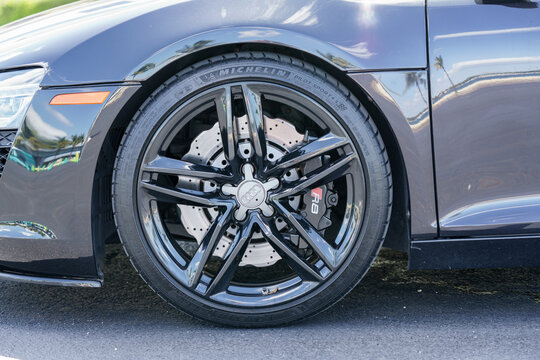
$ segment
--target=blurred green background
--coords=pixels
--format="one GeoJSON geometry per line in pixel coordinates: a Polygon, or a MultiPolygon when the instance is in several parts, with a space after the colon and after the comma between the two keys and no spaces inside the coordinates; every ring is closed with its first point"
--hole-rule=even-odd
{"type": "Polygon", "coordinates": [[[33,14],[58,6],[73,2],[76,0],[0,0],[0,26],[24,17],[33,14]]]}

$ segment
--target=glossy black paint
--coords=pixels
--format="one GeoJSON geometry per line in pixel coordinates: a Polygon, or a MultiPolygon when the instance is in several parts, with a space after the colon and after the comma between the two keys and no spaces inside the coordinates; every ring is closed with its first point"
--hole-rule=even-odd
{"type": "Polygon", "coordinates": [[[366,200],[364,171],[361,158],[343,126],[336,117],[310,97],[291,88],[266,82],[249,81],[228,84],[209,89],[193,97],[169,115],[148,142],[138,173],[137,190],[137,207],[140,227],[158,262],[179,283],[196,296],[234,306],[240,305],[253,308],[284,303],[306,295],[329,280],[346,260],[355,244],[356,235],[362,228],[366,200]],[[234,151],[226,152],[226,165],[223,169],[188,162],[164,155],[176,134],[196,120],[197,114],[215,108],[221,130],[219,141],[234,151]],[[274,162],[268,158],[267,140],[263,115],[267,109],[262,101],[263,97],[311,114],[313,121],[321,127],[322,136],[318,137],[313,127],[310,140],[274,162]],[[293,272],[284,279],[268,281],[267,286],[275,289],[275,293],[262,295],[252,283],[233,282],[232,278],[243,257],[252,235],[258,229],[274,250],[288,265],[293,272]],[[177,204],[216,209],[215,217],[191,258],[171,245],[175,240],[168,234],[166,222],[159,208],[161,204],[177,204]],[[334,189],[344,203],[340,221],[334,219],[340,230],[332,239],[318,232],[299,210],[288,205],[288,199],[304,194],[314,188],[337,182],[340,178],[344,181],[341,189],[334,189]],[[260,207],[261,212],[247,212],[236,191],[245,181],[259,181],[268,190],[263,190],[269,213],[260,207]],[[242,100],[249,124],[249,138],[254,147],[249,159],[240,150],[234,124],[234,103],[230,99],[242,100]],[[302,257],[277,229],[277,216],[298,232],[319,259],[313,264],[302,257]],[[232,224],[237,232],[222,262],[212,277],[205,272],[214,251],[232,224]],[[171,187],[166,178],[172,175],[172,183],[178,182],[177,174],[214,182],[221,191],[203,192],[181,185],[171,187]],[[282,182],[285,173],[292,171],[322,154],[333,160],[296,180],[282,182]],[[244,216],[237,217],[244,208],[244,216]]]}
{"type": "Polygon", "coordinates": [[[535,6],[512,6],[526,3],[514,1],[482,2],[471,1],[428,1],[431,90],[433,106],[432,116],[439,216],[441,236],[472,236],[535,233],[540,233],[540,120],[540,9],[535,2],[526,4],[535,6]]]}
{"type": "Polygon", "coordinates": [[[488,237],[468,238],[440,239],[425,241],[412,241],[409,256],[409,269],[454,269],[477,268],[518,267],[529,267],[540,266],[540,258],[537,253],[540,248],[540,237],[530,236],[514,237],[488,237]]]}
{"type": "Polygon", "coordinates": [[[5,280],[14,281],[32,284],[46,285],[50,285],[68,287],[77,287],[100,288],[102,285],[102,281],[96,280],[75,279],[57,278],[45,277],[22,275],[4,272],[0,272],[0,280],[5,280]]]}
{"type": "MultiPolygon", "coordinates": [[[[459,262],[459,267],[490,266],[487,259],[483,262],[466,254],[466,249],[473,254],[495,248],[539,254],[538,240],[509,237],[494,238],[504,234],[540,233],[540,141],[539,103],[540,87],[540,10],[536,3],[516,1],[427,0],[427,12],[423,1],[344,1],[260,0],[250,1],[161,1],[90,2],[65,6],[0,28],[0,71],[38,65],[48,70],[16,139],[0,182],[0,228],[10,235],[0,237],[0,270],[43,275],[99,279],[103,239],[95,221],[101,209],[91,208],[98,157],[112,123],[142,83],[150,83],[154,75],[196,53],[249,43],[301,51],[348,75],[381,112],[396,139],[404,163],[410,202],[405,217],[412,231],[401,236],[416,239],[410,252],[411,267],[442,267],[459,262]],[[112,94],[105,105],[52,107],[47,104],[53,96],[62,92],[109,90],[112,94]],[[458,240],[437,240],[438,236],[457,236],[468,241],[463,248],[458,240]],[[467,236],[489,235],[491,240],[467,240],[467,236]],[[34,229],[27,237],[24,225],[34,229]],[[426,13],[430,24],[426,30],[426,13]]],[[[517,257],[498,257],[491,251],[496,266],[515,266],[517,257]]]]}
{"type": "Polygon", "coordinates": [[[408,0],[392,3],[367,0],[353,1],[258,0],[146,1],[89,2],[69,5],[0,28],[0,68],[9,68],[32,64],[44,64],[49,70],[41,85],[60,85],[107,82],[135,79],[144,80],[172,61],[196,51],[225,44],[258,43],[281,45],[307,52],[344,70],[358,70],[426,67],[424,0],[408,0]]]}
{"type": "Polygon", "coordinates": [[[437,220],[433,171],[429,108],[429,95],[426,71],[394,71],[390,72],[378,72],[355,74],[350,75],[362,88],[378,107],[389,123],[398,144],[405,165],[410,201],[410,218],[411,234],[413,238],[432,238],[437,236],[437,220]]]}
{"type": "Polygon", "coordinates": [[[112,91],[106,105],[78,105],[50,106],[49,102],[55,95],[65,93],[67,89],[43,90],[38,91],[16,138],[0,182],[0,227],[6,224],[32,224],[49,230],[50,234],[38,231],[26,231],[26,236],[21,236],[21,231],[2,232],[0,239],[0,269],[14,272],[40,274],[47,276],[64,276],[95,279],[99,277],[92,238],[92,192],[97,159],[111,121],[136,90],[137,86],[99,87],[69,89],[69,92],[102,91],[112,91]]]}

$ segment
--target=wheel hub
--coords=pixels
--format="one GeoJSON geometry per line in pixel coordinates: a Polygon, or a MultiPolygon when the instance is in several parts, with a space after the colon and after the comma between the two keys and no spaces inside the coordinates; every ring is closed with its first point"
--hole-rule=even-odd
{"type": "Polygon", "coordinates": [[[248,211],[258,209],[266,216],[272,216],[274,212],[273,208],[267,201],[267,194],[269,190],[277,188],[280,183],[278,179],[274,178],[269,179],[264,183],[254,178],[254,167],[248,163],[243,166],[242,170],[244,175],[244,179],[238,186],[227,184],[222,187],[222,192],[226,195],[233,195],[238,205],[238,208],[235,213],[235,218],[240,221],[245,219],[248,211]]]}

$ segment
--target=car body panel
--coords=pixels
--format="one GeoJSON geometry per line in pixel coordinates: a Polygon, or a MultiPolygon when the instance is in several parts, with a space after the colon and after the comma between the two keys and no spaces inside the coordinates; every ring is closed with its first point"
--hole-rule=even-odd
{"type": "Polygon", "coordinates": [[[438,203],[441,236],[474,236],[536,233],[540,232],[540,122],[540,9],[537,3],[517,1],[504,2],[470,1],[434,1],[428,1],[429,36],[433,131],[438,203]]]}
{"type": "Polygon", "coordinates": [[[138,87],[134,86],[105,86],[69,89],[69,92],[110,91],[111,95],[104,105],[66,105],[52,106],[48,104],[55,95],[66,93],[66,89],[39,90],[36,94],[12,148],[0,181],[0,235],[0,268],[12,272],[94,279],[100,277],[92,235],[92,193],[97,161],[111,118],[115,118],[122,107],[138,87]]]}
{"type": "Polygon", "coordinates": [[[540,124],[535,117],[539,112],[540,78],[540,35],[540,10],[529,3],[517,1],[488,6],[487,1],[453,1],[428,0],[429,54],[427,48],[426,9],[424,0],[354,0],[306,1],[300,0],[210,1],[174,0],[126,1],[81,1],[0,28],[0,71],[38,65],[48,70],[16,138],[0,182],[0,271],[5,278],[79,286],[100,286],[101,270],[104,240],[96,226],[96,216],[112,216],[93,204],[99,155],[113,122],[141,87],[159,71],[189,55],[220,46],[250,43],[284,47],[308,53],[347,75],[355,81],[388,122],[405,166],[409,206],[406,216],[411,231],[403,236],[412,239],[409,261],[410,268],[537,265],[532,255],[538,254],[538,238],[500,234],[540,233],[540,165],[538,161],[540,124]],[[49,106],[49,102],[57,93],[111,90],[111,95],[103,105],[49,106]],[[434,64],[440,55],[444,63],[434,64]],[[484,234],[490,237],[472,238],[484,234]]]}
{"type": "Polygon", "coordinates": [[[9,223],[27,222],[49,229],[54,235],[52,239],[33,238],[4,238],[5,251],[0,263],[5,269],[36,274],[85,278],[100,278],[100,244],[93,244],[92,209],[88,206],[92,197],[92,177],[102,142],[116,113],[134,91],[136,86],[117,87],[112,85],[93,86],[118,83],[131,84],[146,80],[164,67],[186,55],[212,47],[228,44],[259,43],[278,45],[307,52],[344,71],[364,71],[371,69],[425,68],[427,64],[424,1],[408,0],[395,2],[351,1],[209,1],[85,1],[65,6],[0,28],[0,69],[4,70],[38,64],[48,70],[22,126],[23,130],[39,122],[40,130],[56,147],[52,166],[42,164],[42,155],[50,151],[40,148],[39,141],[27,137],[27,132],[19,131],[1,180],[0,191],[4,200],[0,206],[0,220],[9,223]],[[119,100],[109,100],[103,108],[99,105],[85,105],[83,112],[75,106],[53,107],[48,105],[49,97],[68,91],[80,91],[116,89],[119,100]],[[73,135],[85,138],[84,147],[76,150],[77,158],[71,156],[74,150],[65,145],[73,135]],[[62,267],[49,259],[64,259],[62,267]],[[38,146],[31,149],[20,145],[31,143],[38,146]],[[17,260],[9,264],[10,257],[17,260]]]}
{"type": "Polygon", "coordinates": [[[426,58],[424,0],[408,0],[395,2],[363,0],[357,1],[251,0],[233,1],[221,0],[183,1],[129,1],[84,2],[67,6],[0,28],[0,68],[10,68],[39,63],[50,69],[43,80],[43,86],[113,82],[132,79],[145,79],[162,67],[191,51],[222,44],[256,42],[281,45],[309,52],[345,70],[391,69],[398,68],[425,68],[426,58]]]}
{"type": "Polygon", "coordinates": [[[437,236],[437,218],[434,185],[431,138],[431,128],[429,112],[429,92],[427,82],[428,75],[426,71],[391,71],[385,72],[362,73],[350,75],[364,90],[373,100],[387,119],[397,140],[405,166],[409,192],[411,237],[416,238],[432,238],[437,236]]]}
{"type": "Polygon", "coordinates": [[[531,235],[529,236],[513,236],[455,238],[424,240],[412,241],[408,261],[408,268],[412,270],[421,269],[451,269],[484,268],[523,267],[540,267],[540,259],[538,255],[540,247],[540,237],[531,235]]]}

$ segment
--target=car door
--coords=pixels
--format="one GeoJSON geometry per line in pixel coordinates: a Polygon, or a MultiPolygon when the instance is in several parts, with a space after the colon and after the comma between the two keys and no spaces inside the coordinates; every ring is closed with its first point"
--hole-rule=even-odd
{"type": "Polygon", "coordinates": [[[540,9],[536,1],[427,0],[427,4],[433,135],[434,155],[439,224],[441,236],[503,235],[504,234],[540,233],[540,9]]]}

